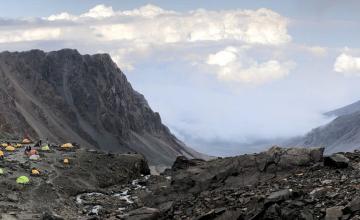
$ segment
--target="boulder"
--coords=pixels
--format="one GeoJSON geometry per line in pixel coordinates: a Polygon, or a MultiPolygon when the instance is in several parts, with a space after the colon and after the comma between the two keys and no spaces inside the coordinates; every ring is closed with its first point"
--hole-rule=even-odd
{"type": "Polygon", "coordinates": [[[198,159],[189,159],[184,156],[178,156],[175,161],[173,165],[172,166],[172,170],[174,171],[183,169],[187,169],[188,167],[195,166],[200,164],[205,161],[204,160],[198,159]]]}
{"type": "Polygon", "coordinates": [[[337,153],[326,157],[324,157],[324,165],[326,166],[338,168],[347,168],[349,165],[349,159],[345,156],[341,154],[337,153]]]}
{"type": "Polygon", "coordinates": [[[341,219],[342,215],[343,217],[343,213],[342,211],[343,207],[341,206],[334,206],[336,207],[327,208],[326,211],[325,220],[336,220],[341,219]]]}
{"type": "Polygon", "coordinates": [[[344,208],[344,212],[347,213],[351,213],[356,212],[360,210],[360,198],[356,198],[354,199],[344,208]]]}

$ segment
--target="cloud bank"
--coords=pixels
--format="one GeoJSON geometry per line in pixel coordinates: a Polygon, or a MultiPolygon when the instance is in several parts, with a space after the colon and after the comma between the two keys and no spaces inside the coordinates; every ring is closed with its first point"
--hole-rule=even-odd
{"type": "Polygon", "coordinates": [[[272,59],[261,63],[258,62],[252,58],[246,56],[246,50],[249,50],[249,47],[236,48],[234,47],[228,47],[214,54],[210,54],[207,60],[207,64],[215,66],[216,70],[215,74],[216,74],[218,79],[226,81],[231,81],[245,83],[261,84],[270,81],[280,79],[287,76],[292,68],[294,67],[294,62],[280,62],[277,60],[272,59]]]}
{"type": "Polygon", "coordinates": [[[78,44],[82,48],[94,46],[93,52],[108,52],[121,69],[128,71],[135,70],[137,61],[143,58],[156,57],[156,53],[160,50],[178,50],[176,54],[172,54],[172,59],[188,60],[189,65],[196,62],[200,66],[208,66],[209,76],[214,75],[212,68],[216,69],[215,75],[218,80],[227,82],[260,84],[286,77],[293,66],[291,61],[278,59],[274,54],[269,54],[266,61],[258,61],[256,57],[250,56],[248,52],[253,47],[262,48],[270,47],[275,51],[291,41],[291,37],[288,33],[287,27],[289,23],[288,19],[269,9],[262,8],[257,10],[244,10],[240,9],[215,11],[200,9],[184,12],[166,10],[154,5],[149,4],[132,10],[115,11],[112,7],[104,5],[98,5],[81,14],[77,15],[64,12],[41,18],[36,18],[11,21],[17,25],[8,25],[3,27],[0,32],[0,43],[32,42],[43,41],[61,41],[64,46],[78,44]],[[220,61],[223,55],[232,56],[233,60],[229,61],[220,61]],[[233,48],[237,51],[229,51],[229,48],[233,48]],[[217,62],[227,62],[226,65],[217,62]]]}

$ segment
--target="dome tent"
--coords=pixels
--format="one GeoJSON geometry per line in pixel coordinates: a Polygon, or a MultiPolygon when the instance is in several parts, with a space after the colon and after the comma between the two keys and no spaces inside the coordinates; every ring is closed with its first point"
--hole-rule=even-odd
{"type": "Polygon", "coordinates": [[[14,147],[10,145],[6,147],[5,150],[8,151],[15,151],[15,147],[14,147]]]}
{"type": "Polygon", "coordinates": [[[26,138],[22,140],[22,144],[29,144],[33,142],[30,140],[30,139],[26,138]]]}
{"type": "Polygon", "coordinates": [[[73,145],[70,143],[66,143],[62,145],[61,144],[61,148],[73,148],[73,145]]]}
{"type": "Polygon", "coordinates": [[[49,145],[45,145],[41,147],[41,150],[44,151],[50,151],[49,145]]]}
{"type": "Polygon", "coordinates": [[[25,176],[21,176],[16,179],[16,183],[21,184],[25,184],[29,183],[29,178],[25,176]]]}
{"type": "Polygon", "coordinates": [[[30,156],[29,159],[32,160],[39,160],[40,158],[40,156],[36,154],[34,154],[30,156]]]}

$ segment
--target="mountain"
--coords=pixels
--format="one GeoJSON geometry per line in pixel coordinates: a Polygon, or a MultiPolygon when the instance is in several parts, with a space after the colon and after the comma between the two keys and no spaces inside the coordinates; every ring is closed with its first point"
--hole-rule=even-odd
{"type": "Polygon", "coordinates": [[[76,50],[65,49],[46,53],[40,50],[33,50],[25,52],[0,52],[0,133],[3,138],[23,137],[26,133],[33,139],[43,138],[55,143],[70,142],[76,142],[84,147],[101,149],[106,151],[123,152],[137,152],[143,154],[152,165],[170,165],[178,155],[184,155],[188,157],[196,157],[201,155],[189,148],[177,139],[162,122],[159,114],[152,111],[143,95],[134,90],[123,73],[111,59],[108,54],[82,55],[76,50]]]}
{"type": "Polygon", "coordinates": [[[291,146],[321,146],[325,147],[327,153],[343,151],[351,151],[360,147],[360,100],[350,105],[325,113],[325,115],[330,116],[337,116],[334,120],[327,124],[323,126],[314,129],[302,137],[295,138],[289,141],[286,145],[291,146]]]}
{"type": "Polygon", "coordinates": [[[326,116],[338,116],[347,115],[360,111],[360,101],[358,101],[356,102],[341,108],[325,113],[326,116]]]}

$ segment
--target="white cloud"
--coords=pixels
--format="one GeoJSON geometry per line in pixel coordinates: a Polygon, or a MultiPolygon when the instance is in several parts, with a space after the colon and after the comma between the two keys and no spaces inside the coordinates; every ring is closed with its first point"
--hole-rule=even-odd
{"type": "Polygon", "coordinates": [[[61,29],[59,28],[30,28],[32,29],[18,30],[1,30],[0,33],[0,43],[8,43],[30,41],[49,40],[53,40],[58,39],[61,34],[61,29]]]}
{"type": "Polygon", "coordinates": [[[308,51],[317,56],[325,56],[327,53],[327,49],[324,47],[316,46],[312,46],[310,47],[306,47],[308,51]]]}
{"type": "Polygon", "coordinates": [[[101,51],[109,53],[120,68],[131,71],[136,67],[136,62],[141,58],[145,58],[160,50],[163,54],[167,53],[166,48],[179,51],[179,53],[171,52],[174,57],[193,62],[190,57],[205,57],[210,48],[222,46],[227,49],[211,55],[207,61],[207,65],[219,66],[218,79],[246,82],[267,81],[271,78],[280,78],[287,74],[287,70],[281,61],[270,59],[264,62],[258,62],[249,58],[242,52],[237,51],[239,47],[244,48],[258,45],[269,46],[274,50],[292,40],[287,31],[288,19],[269,9],[247,10],[242,9],[214,11],[201,9],[184,12],[166,10],[151,4],[130,10],[115,10],[110,6],[100,4],[77,16],[64,11],[41,19],[35,19],[21,26],[4,26],[0,31],[0,43],[52,40],[62,41],[62,45],[68,47],[74,45],[85,48],[94,48],[93,52],[101,51]],[[247,61],[242,61],[240,67],[238,62],[240,54],[245,57],[247,61]],[[226,47],[230,44],[237,47],[226,47]],[[233,74],[238,70],[239,74],[233,74]]]}
{"type": "Polygon", "coordinates": [[[228,47],[214,54],[210,54],[207,59],[206,63],[215,67],[215,73],[218,79],[225,81],[244,83],[257,84],[261,84],[275,80],[280,79],[288,75],[290,70],[295,66],[294,62],[288,61],[282,62],[277,60],[271,59],[263,62],[259,62],[252,58],[247,55],[245,52],[251,48],[246,47],[238,48],[232,47],[228,47]]]}
{"type": "Polygon", "coordinates": [[[110,7],[103,5],[98,5],[91,9],[87,12],[78,16],[72,15],[65,12],[44,18],[49,21],[66,20],[77,21],[83,19],[103,19],[110,18],[108,22],[93,24],[89,22],[94,32],[92,34],[97,36],[103,40],[126,40],[139,41],[156,44],[184,42],[210,41],[233,40],[239,41],[251,44],[277,45],[289,42],[291,39],[287,32],[288,20],[270,9],[248,10],[208,11],[202,9],[181,13],[165,10],[159,7],[152,5],[147,5],[134,10],[120,11],[115,11],[110,7]]]}
{"type": "Polygon", "coordinates": [[[86,17],[98,19],[111,17],[115,15],[114,11],[113,11],[112,7],[108,7],[104,5],[100,4],[89,10],[88,12],[81,15],[79,16],[82,17],[86,17]]]}
{"type": "Polygon", "coordinates": [[[349,55],[345,53],[341,53],[336,59],[334,66],[334,71],[341,73],[348,76],[360,76],[360,57],[356,57],[349,55]]]}
{"type": "Polygon", "coordinates": [[[49,16],[50,17],[44,18],[50,21],[65,20],[76,20],[77,18],[77,17],[70,14],[66,12],[62,12],[62,13],[49,16]]]}
{"type": "Polygon", "coordinates": [[[213,65],[225,66],[232,62],[234,62],[237,58],[237,52],[238,50],[234,47],[227,47],[227,48],[214,54],[210,54],[207,61],[208,64],[213,65]]]}

